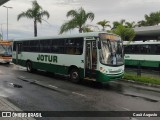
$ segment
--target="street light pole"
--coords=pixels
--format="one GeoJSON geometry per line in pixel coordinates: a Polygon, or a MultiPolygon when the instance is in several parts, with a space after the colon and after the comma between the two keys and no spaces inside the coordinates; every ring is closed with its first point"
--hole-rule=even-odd
{"type": "Polygon", "coordinates": [[[3,32],[2,25],[4,24],[1,24],[1,31],[2,41],[3,39],[3,32]]]}
{"type": "Polygon", "coordinates": [[[5,7],[7,10],[7,41],[8,39],[8,8],[12,9],[13,7],[2,6],[5,7]]]}

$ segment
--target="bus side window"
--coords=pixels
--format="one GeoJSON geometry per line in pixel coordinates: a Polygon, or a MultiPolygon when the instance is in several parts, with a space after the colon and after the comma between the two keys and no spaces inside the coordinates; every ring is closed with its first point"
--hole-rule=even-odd
{"type": "Polygon", "coordinates": [[[13,45],[13,51],[16,51],[16,44],[18,43],[14,42],[13,45]]]}
{"type": "Polygon", "coordinates": [[[23,51],[28,52],[30,51],[30,41],[23,41],[23,51]]]}
{"type": "Polygon", "coordinates": [[[71,54],[78,55],[82,54],[83,50],[83,39],[81,38],[70,38],[72,39],[67,39],[65,44],[66,46],[66,54],[71,54]]]}
{"type": "Polygon", "coordinates": [[[51,51],[51,40],[40,40],[40,51],[46,53],[50,53],[51,51]]]}
{"type": "Polygon", "coordinates": [[[160,55],[160,45],[157,45],[156,50],[156,54],[160,55]]]}

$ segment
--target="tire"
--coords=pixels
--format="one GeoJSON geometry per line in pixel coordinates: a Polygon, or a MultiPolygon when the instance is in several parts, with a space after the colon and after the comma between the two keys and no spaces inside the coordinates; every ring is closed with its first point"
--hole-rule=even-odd
{"type": "Polygon", "coordinates": [[[32,71],[33,73],[32,63],[31,62],[27,62],[26,65],[27,71],[31,73],[32,71]]]}
{"type": "Polygon", "coordinates": [[[11,64],[9,63],[11,62],[6,62],[7,65],[11,64]]]}
{"type": "Polygon", "coordinates": [[[78,69],[74,68],[75,69],[71,69],[70,74],[70,78],[71,82],[75,83],[79,83],[80,81],[79,73],[78,69]]]}

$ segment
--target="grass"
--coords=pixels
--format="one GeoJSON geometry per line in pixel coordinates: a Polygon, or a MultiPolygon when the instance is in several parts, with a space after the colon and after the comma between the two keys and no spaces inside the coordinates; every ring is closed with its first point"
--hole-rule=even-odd
{"type": "Polygon", "coordinates": [[[124,79],[131,80],[144,83],[147,83],[160,85],[160,78],[156,78],[145,76],[140,76],[134,75],[127,73],[124,74],[124,79]]]}

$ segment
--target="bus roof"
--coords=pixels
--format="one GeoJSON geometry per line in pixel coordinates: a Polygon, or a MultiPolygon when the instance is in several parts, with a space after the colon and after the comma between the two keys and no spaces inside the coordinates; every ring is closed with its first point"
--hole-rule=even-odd
{"type": "Polygon", "coordinates": [[[123,41],[123,44],[126,45],[137,45],[150,44],[160,44],[160,41],[156,41],[152,40],[154,41],[144,41],[146,42],[140,41],[135,41],[131,42],[127,41],[123,41]]]}
{"type": "Polygon", "coordinates": [[[10,41],[6,41],[0,40],[0,44],[3,45],[11,45],[13,43],[10,41]]]}
{"type": "Polygon", "coordinates": [[[50,39],[54,39],[58,38],[56,39],[64,38],[68,38],[83,37],[96,37],[100,34],[98,33],[106,33],[110,35],[114,35],[119,37],[119,36],[112,33],[102,32],[90,32],[86,33],[82,33],[76,34],[65,35],[67,34],[60,35],[50,36],[38,37],[24,38],[19,38],[12,41],[16,41],[31,40],[37,40],[50,39]]]}

